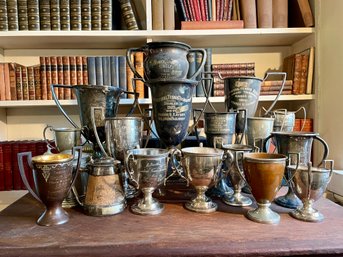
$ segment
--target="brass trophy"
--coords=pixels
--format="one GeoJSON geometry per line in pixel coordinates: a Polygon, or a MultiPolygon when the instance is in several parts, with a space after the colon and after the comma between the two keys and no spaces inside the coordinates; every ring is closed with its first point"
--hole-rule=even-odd
{"type": "Polygon", "coordinates": [[[324,216],[317,210],[313,208],[313,203],[322,197],[331,178],[334,164],[333,160],[324,160],[322,165],[317,167],[313,166],[310,161],[307,166],[303,165],[295,166],[297,165],[292,165],[288,166],[288,170],[292,179],[290,184],[293,191],[302,202],[304,204],[295,210],[290,213],[291,216],[295,218],[303,221],[314,222],[319,222],[323,220],[324,216]],[[326,165],[329,164],[329,167],[326,165]]]}
{"type": "Polygon", "coordinates": [[[31,152],[18,153],[18,159],[20,174],[25,185],[34,198],[45,205],[46,209],[37,220],[38,225],[46,226],[61,225],[69,221],[69,215],[62,207],[62,202],[67,195],[75,181],[78,174],[82,152],[81,147],[73,147],[73,155],[61,153],[57,154],[41,155],[32,157],[31,152]],[[35,184],[35,189],[31,188],[28,182],[23,165],[23,157],[26,156],[28,164],[33,171],[33,173],[35,184]],[[75,170],[73,173],[73,165],[74,153],[77,149],[78,153],[78,162],[75,170]]]}

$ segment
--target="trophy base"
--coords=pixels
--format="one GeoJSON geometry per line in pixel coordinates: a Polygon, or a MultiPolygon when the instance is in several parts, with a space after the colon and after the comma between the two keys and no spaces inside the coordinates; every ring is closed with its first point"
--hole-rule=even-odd
{"type": "Polygon", "coordinates": [[[320,222],[324,220],[324,216],[318,210],[311,208],[311,210],[310,210],[302,208],[295,210],[290,213],[291,216],[299,220],[310,222],[320,222]]]}
{"type": "Polygon", "coordinates": [[[302,203],[300,199],[294,194],[290,188],[289,187],[287,194],[283,196],[281,196],[275,199],[274,202],[280,206],[285,207],[291,209],[297,209],[300,205],[301,207],[302,203]]]}
{"type": "Polygon", "coordinates": [[[235,193],[232,195],[226,195],[222,197],[222,201],[226,204],[232,206],[248,206],[252,204],[252,200],[248,197],[244,196],[240,193],[235,193]]]}
{"type": "Polygon", "coordinates": [[[89,215],[90,216],[108,216],[117,214],[123,212],[126,206],[126,201],[122,201],[122,202],[116,204],[110,205],[105,205],[107,206],[101,205],[98,206],[94,205],[90,205],[84,204],[84,208],[85,214],[89,215]]]}
{"type": "Polygon", "coordinates": [[[164,209],[164,205],[156,200],[152,198],[152,202],[148,204],[144,202],[144,199],[139,200],[139,201],[131,206],[131,211],[136,214],[143,215],[157,215],[161,213],[164,209]]]}
{"type": "Polygon", "coordinates": [[[212,202],[213,201],[209,198],[206,199],[206,201],[197,201],[197,198],[189,202],[185,203],[185,208],[191,211],[197,212],[200,213],[211,213],[216,211],[218,207],[216,203],[212,202]]]}
{"type": "Polygon", "coordinates": [[[269,208],[270,204],[270,203],[265,204],[261,204],[257,203],[258,206],[259,207],[253,210],[249,210],[246,215],[248,219],[259,223],[270,224],[278,224],[280,221],[280,215],[273,211],[269,208]]]}
{"type": "Polygon", "coordinates": [[[38,219],[37,222],[38,225],[45,226],[50,226],[61,225],[67,223],[69,220],[69,216],[67,212],[60,206],[58,207],[53,208],[49,209],[46,209],[38,219]]]}

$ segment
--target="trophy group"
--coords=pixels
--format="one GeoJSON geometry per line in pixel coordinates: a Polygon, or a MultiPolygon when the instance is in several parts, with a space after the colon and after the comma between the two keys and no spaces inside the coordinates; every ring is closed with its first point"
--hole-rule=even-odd
{"type": "Polygon", "coordinates": [[[56,105],[73,127],[69,128],[55,128],[49,125],[43,130],[44,139],[48,130],[54,134],[55,146],[48,144],[48,149],[59,152],[32,157],[30,152],[18,153],[19,167],[23,181],[31,194],[47,208],[37,221],[39,225],[47,226],[63,224],[69,220],[66,208],[80,206],[85,214],[93,216],[107,216],[121,213],[128,206],[133,213],[143,215],[157,215],[164,211],[163,201],[152,196],[156,189],[166,187],[168,180],[178,178],[195,191],[194,197],[186,201],[184,207],[188,210],[200,213],[210,213],[217,210],[217,203],[210,198],[219,197],[225,204],[239,208],[257,203],[257,208],[248,209],[246,217],[255,222],[274,224],[280,223],[280,216],[270,206],[272,202],[292,210],[290,215],[299,220],[315,222],[323,220],[323,216],[312,204],[323,195],[332,175],[333,161],[328,159],[328,146],[318,133],[306,132],[293,132],[296,111],[272,110],[284,87],[261,117],[255,117],[262,82],[270,76],[282,76],[285,82],[286,73],[268,73],[264,79],[253,77],[223,77],[225,90],[225,112],[219,112],[210,104],[212,111],[207,111],[210,89],[205,88],[206,96],[205,104],[198,114],[192,108],[192,96],[196,86],[204,86],[204,78],[200,79],[207,55],[205,49],[194,48],[180,41],[149,42],[140,48],[127,49],[127,62],[135,76],[134,80],[140,80],[150,89],[152,104],[152,117],[147,117],[139,103],[137,93],[124,91],[117,85],[78,85],[74,86],[60,85],[51,85],[51,92],[56,105]],[[58,87],[71,88],[75,93],[79,109],[80,125],[70,118],[57,99],[58,87]],[[206,146],[180,147],[188,135],[195,130],[197,123],[203,117],[205,124],[206,146]],[[117,116],[120,99],[123,94],[134,94],[135,98],[132,108],[125,117],[117,116]],[[145,126],[159,138],[161,148],[143,148],[143,130],[145,126]],[[312,165],[311,154],[313,140],[317,140],[325,147],[322,159],[318,166],[312,165]],[[130,58],[134,52],[144,52],[144,78],[137,72],[130,58]],[[193,74],[189,74],[189,52],[199,52],[202,56],[202,63],[193,74]],[[23,166],[24,156],[33,171],[35,189],[30,187],[23,166]],[[289,189],[286,195],[275,198],[283,183],[287,183],[289,189]],[[270,144],[275,145],[275,152],[269,152],[270,144]],[[139,111],[139,116],[132,115],[137,107],[139,111]],[[195,121],[190,128],[191,115],[195,121]]]}

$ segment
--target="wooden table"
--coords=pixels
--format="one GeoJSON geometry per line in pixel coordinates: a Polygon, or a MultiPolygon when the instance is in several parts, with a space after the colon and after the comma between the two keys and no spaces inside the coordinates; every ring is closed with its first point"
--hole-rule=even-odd
{"type": "Polygon", "coordinates": [[[325,216],[325,220],[321,223],[310,223],[297,220],[290,217],[287,209],[272,205],[272,208],[281,214],[281,222],[277,225],[269,225],[256,223],[247,219],[244,215],[251,207],[241,208],[227,206],[218,201],[219,210],[211,214],[200,214],[188,211],[180,204],[168,203],[163,213],[158,216],[140,216],[132,214],[127,208],[123,213],[108,217],[93,217],[84,215],[80,209],[69,209],[70,221],[66,224],[53,227],[43,227],[36,225],[36,220],[43,210],[42,206],[28,194],[0,212],[0,256],[103,256],[107,257],[116,256],[243,256],[328,256],[332,255],[343,256],[343,207],[323,198],[314,204],[325,216]]]}

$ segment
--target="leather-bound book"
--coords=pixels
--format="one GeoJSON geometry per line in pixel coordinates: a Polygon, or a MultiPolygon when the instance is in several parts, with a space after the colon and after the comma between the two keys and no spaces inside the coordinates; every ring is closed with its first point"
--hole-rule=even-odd
{"type": "Polygon", "coordinates": [[[91,30],[101,30],[101,1],[99,0],[92,0],[91,3],[91,30]]]}
{"type": "MultiPolygon", "coordinates": [[[[69,56],[62,56],[63,70],[63,77],[64,85],[71,85],[70,76],[70,65],[69,56]]],[[[71,89],[69,88],[64,88],[64,100],[70,100],[71,98],[71,89]]]]}
{"type": "MultiPolygon", "coordinates": [[[[57,56],[52,56],[50,57],[51,73],[51,84],[59,84],[58,81],[58,71],[57,56]]],[[[56,96],[58,97],[58,94],[59,88],[54,88],[56,96]]]]}
{"type": "Polygon", "coordinates": [[[308,68],[307,81],[306,90],[306,94],[311,94],[313,93],[312,89],[313,77],[314,69],[315,51],[314,47],[310,47],[309,52],[309,61],[308,68]]]}
{"type": "Polygon", "coordinates": [[[2,75],[4,78],[5,96],[5,100],[7,101],[11,100],[10,87],[9,69],[9,63],[5,63],[3,64],[4,66],[4,73],[2,75]]]}
{"type": "Polygon", "coordinates": [[[132,4],[130,0],[119,0],[121,8],[122,16],[128,30],[137,30],[139,29],[136,16],[134,12],[134,10],[132,4]]]}
{"type": "Polygon", "coordinates": [[[18,20],[19,30],[28,30],[28,23],[27,4],[27,0],[17,0],[18,8],[18,20]]]}
{"type": "Polygon", "coordinates": [[[70,5],[69,0],[60,0],[60,26],[61,30],[64,30],[69,31],[70,29],[70,5]]]}
{"type": "Polygon", "coordinates": [[[8,26],[8,30],[11,31],[17,31],[19,30],[18,17],[18,13],[17,0],[7,0],[7,10],[8,26]]]}
{"type": "Polygon", "coordinates": [[[47,92],[47,100],[52,100],[52,97],[50,85],[52,84],[51,73],[51,64],[50,57],[45,57],[45,62],[46,76],[47,92]]]}
{"type": "Polygon", "coordinates": [[[60,18],[60,1],[58,0],[50,0],[50,16],[51,30],[57,30],[57,31],[61,29],[60,18]]]}
{"type": "Polygon", "coordinates": [[[22,76],[21,72],[22,66],[20,65],[16,65],[15,71],[16,73],[16,88],[17,96],[17,100],[23,100],[23,96],[22,83],[22,76]]]}
{"type": "Polygon", "coordinates": [[[272,28],[273,24],[273,0],[257,0],[256,5],[257,3],[257,14],[258,24],[258,28],[272,28]]]}
{"type": "Polygon", "coordinates": [[[276,28],[287,28],[288,26],[288,0],[273,0],[273,27],[276,28]]]}
{"type": "Polygon", "coordinates": [[[34,68],[34,79],[35,95],[35,100],[42,100],[41,84],[40,77],[40,65],[35,65],[34,68]]]}
{"type": "Polygon", "coordinates": [[[8,26],[7,11],[7,5],[6,0],[0,0],[0,31],[6,31],[8,30],[8,26]]]}
{"type": "Polygon", "coordinates": [[[255,0],[241,0],[240,3],[240,7],[241,13],[244,23],[244,28],[257,28],[257,21],[256,4],[255,0]]]}
{"type": "Polygon", "coordinates": [[[13,190],[13,183],[12,164],[12,142],[8,141],[6,141],[1,143],[2,145],[3,153],[4,173],[5,190],[13,190]]]}
{"type": "Polygon", "coordinates": [[[81,26],[82,30],[91,30],[91,0],[81,0],[81,26]]]}
{"type": "Polygon", "coordinates": [[[88,80],[88,57],[84,56],[82,56],[82,67],[83,83],[84,85],[88,85],[89,81],[88,80]]]}
{"type": "Polygon", "coordinates": [[[102,0],[101,3],[101,30],[111,30],[112,26],[112,0],[102,0]]]}
{"type": "Polygon", "coordinates": [[[82,26],[81,19],[81,0],[70,0],[70,28],[71,30],[80,31],[82,26]]]}
{"type": "Polygon", "coordinates": [[[18,141],[13,141],[12,143],[11,160],[12,168],[11,166],[12,171],[13,181],[13,190],[21,190],[22,188],[21,183],[22,185],[21,179],[22,181],[19,169],[18,160],[17,156],[19,152],[19,145],[18,141]]]}
{"type": "MultiPolygon", "coordinates": [[[[41,88],[42,100],[47,100],[47,87],[46,72],[46,68],[45,57],[40,57],[40,65],[41,83],[41,88]]],[[[17,87],[17,91],[18,93],[18,89],[17,87]]]]}
{"type": "MultiPolygon", "coordinates": [[[[71,56],[69,57],[70,77],[70,85],[77,85],[77,79],[76,62],[76,58],[75,56],[71,56]]],[[[76,94],[75,96],[74,90],[71,90],[71,99],[76,99],[76,94]]]]}
{"type": "Polygon", "coordinates": [[[29,100],[29,95],[28,80],[28,76],[27,67],[23,66],[22,67],[21,72],[22,82],[23,98],[23,100],[29,100]]]}
{"type": "Polygon", "coordinates": [[[289,27],[312,27],[316,24],[314,24],[314,19],[310,4],[308,0],[289,0],[288,3],[288,17],[289,27]]]}
{"type": "Polygon", "coordinates": [[[27,67],[28,86],[29,101],[30,100],[36,100],[35,95],[35,90],[34,73],[34,66],[31,66],[27,67]]]}
{"type": "Polygon", "coordinates": [[[83,72],[82,67],[83,69],[82,62],[82,56],[76,56],[76,65],[77,81],[77,85],[81,85],[84,84],[83,81],[83,72]]]}
{"type": "Polygon", "coordinates": [[[39,0],[39,7],[40,25],[40,30],[51,30],[50,15],[50,0],[39,0]]]}
{"type": "Polygon", "coordinates": [[[0,191],[4,191],[5,189],[5,176],[4,172],[5,174],[4,167],[4,157],[3,142],[0,142],[0,191]]]}
{"type": "Polygon", "coordinates": [[[302,54],[301,57],[301,70],[300,85],[299,92],[300,94],[304,94],[306,93],[307,83],[308,70],[309,64],[309,55],[307,54],[302,54]]]}
{"type": "Polygon", "coordinates": [[[16,63],[8,63],[9,73],[9,77],[10,95],[10,100],[17,100],[16,82],[16,63]]]}
{"type": "Polygon", "coordinates": [[[0,63],[0,101],[5,101],[5,75],[4,77],[5,70],[4,63],[0,63]]]}
{"type": "Polygon", "coordinates": [[[301,62],[302,57],[301,54],[295,54],[294,65],[293,83],[293,87],[292,92],[294,94],[300,94],[300,88],[301,70],[301,62]]]}
{"type": "MultiPolygon", "coordinates": [[[[58,84],[63,85],[64,85],[64,78],[63,63],[62,56],[57,56],[57,70],[58,84]]],[[[63,100],[64,98],[64,88],[58,88],[58,99],[63,100]]]]}
{"type": "MultiPolygon", "coordinates": [[[[136,71],[144,78],[144,69],[143,64],[144,60],[144,56],[143,52],[136,52],[134,55],[134,62],[136,71]]],[[[142,81],[138,80],[135,81],[136,88],[136,92],[139,93],[139,98],[145,98],[144,91],[144,84],[142,81]]],[[[128,98],[134,98],[134,96],[132,95],[128,95],[128,98]]]]}
{"type": "Polygon", "coordinates": [[[39,6],[39,1],[37,0],[27,0],[27,4],[28,22],[28,29],[32,31],[36,31],[40,30],[40,25],[39,6]]]}

